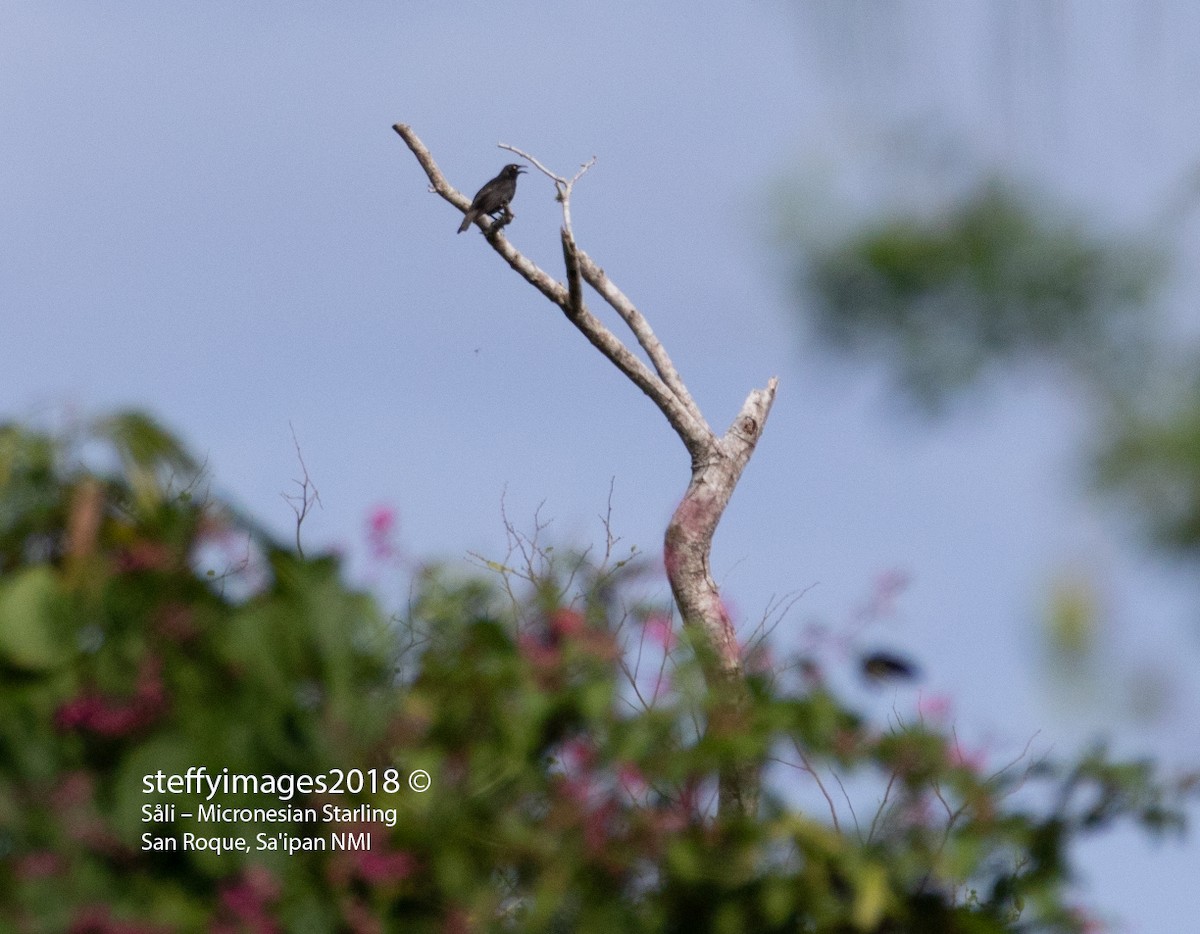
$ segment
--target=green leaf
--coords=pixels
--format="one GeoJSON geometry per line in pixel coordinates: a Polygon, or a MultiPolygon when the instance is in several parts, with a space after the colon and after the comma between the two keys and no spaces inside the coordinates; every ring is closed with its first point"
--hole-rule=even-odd
{"type": "Polygon", "coordinates": [[[860,930],[874,930],[881,920],[886,904],[888,889],[886,870],[877,864],[871,864],[862,868],[857,875],[858,884],[853,910],[853,922],[860,930]]]}
{"type": "Polygon", "coordinates": [[[40,565],[18,572],[0,586],[0,658],[12,666],[30,671],[43,671],[62,664],[68,653],[57,624],[64,601],[55,573],[48,566],[40,565]]]}

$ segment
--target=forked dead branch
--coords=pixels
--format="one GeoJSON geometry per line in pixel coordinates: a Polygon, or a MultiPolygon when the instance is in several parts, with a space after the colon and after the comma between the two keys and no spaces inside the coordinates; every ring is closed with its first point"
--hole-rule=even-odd
{"type": "MultiPolygon", "coordinates": [[[[669,356],[640,310],[575,241],[571,222],[570,199],[573,187],[595,160],[584,164],[572,179],[555,174],[530,155],[503,143],[501,147],[523,158],[553,181],[563,213],[562,242],[566,283],[560,282],[513,247],[499,223],[482,218],[479,223],[490,246],[523,278],[561,309],[571,323],[606,357],[657,405],[687,449],[691,460],[691,480],[665,531],[664,565],[684,625],[698,637],[709,681],[718,699],[708,729],[735,734],[741,729],[745,692],[743,658],[736,632],[710,572],[710,554],[715,529],[761,436],[775,396],[778,379],[771,377],[764,388],[752,390],[724,435],[717,435],[706,421],[669,356]],[[582,285],[586,283],[622,318],[650,362],[648,366],[588,309],[582,285]]],[[[742,766],[720,775],[719,810],[755,814],[759,796],[759,769],[742,766]]],[[[472,201],[449,184],[426,147],[408,125],[396,124],[393,129],[401,136],[429,178],[431,189],[465,214],[472,201]]]]}

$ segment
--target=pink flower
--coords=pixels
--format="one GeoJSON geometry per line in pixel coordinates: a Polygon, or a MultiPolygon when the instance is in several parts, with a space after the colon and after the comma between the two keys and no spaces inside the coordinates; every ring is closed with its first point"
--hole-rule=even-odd
{"type": "Polygon", "coordinates": [[[85,694],[66,702],[55,714],[55,725],[62,732],[74,731],[89,732],[103,737],[114,738],[125,736],[135,731],[150,720],[137,703],[126,703],[114,702],[101,695],[85,694]]]}
{"type": "Polygon", "coordinates": [[[564,744],[560,757],[565,769],[573,773],[585,772],[593,767],[596,761],[596,749],[590,740],[576,737],[564,744]]]}
{"type": "Polygon", "coordinates": [[[539,675],[548,675],[554,672],[562,663],[561,653],[558,648],[528,633],[518,636],[518,647],[520,652],[539,675]]]}
{"type": "Polygon", "coordinates": [[[162,680],[162,658],[152,654],[144,657],[140,665],[135,688],[136,693],[135,700],[140,706],[156,709],[165,705],[167,698],[166,690],[162,680]]]}
{"type": "Polygon", "coordinates": [[[402,851],[387,851],[377,852],[373,850],[356,853],[356,868],[358,876],[368,884],[375,885],[407,879],[417,871],[418,861],[412,854],[402,851]]]}
{"type": "Polygon", "coordinates": [[[648,791],[649,785],[640,769],[632,763],[624,763],[618,767],[617,776],[619,783],[629,795],[636,799],[641,797],[648,791]]]}
{"type": "Polygon", "coordinates": [[[71,699],[60,706],[54,715],[55,728],[62,732],[67,732],[90,724],[92,720],[103,707],[103,701],[95,695],[84,694],[71,699]]]}
{"type": "Polygon", "coordinates": [[[372,559],[378,561],[385,561],[395,557],[397,550],[394,539],[398,516],[392,507],[384,505],[377,505],[368,514],[367,527],[367,537],[372,559]]]}
{"type": "Polygon", "coordinates": [[[956,741],[952,746],[949,752],[950,765],[978,774],[982,773],[986,766],[987,760],[987,751],[982,748],[967,751],[956,741]]]}
{"type": "Polygon", "coordinates": [[[158,610],[155,615],[155,631],[168,640],[181,643],[189,641],[197,635],[199,630],[195,622],[192,609],[184,603],[174,602],[165,605],[158,610]]]}
{"type": "Polygon", "coordinates": [[[952,700],[946,695],[922,695],[918,699],[917,711],[920,718],[942,721],[949,717],[953,706],[952,700]]]}
{"type": "Polygon", "coordinates": [[[565,639],[578,636],[585,631],[585,621],[582,615],[575,610],[561,608],[554,611],[550,616],[548,623],[551,635],[556,639],[565,639]]]}
{"type": "Polygon", "coordinates": [[[589,856],[595,858],[602,854],[605,846],[612,834],[613,824],[617,811],[615,803],[611,801],[607,801],[588,811],[583,822],[583,837],[584,847],[589,856]]]}
{"type": "Polygon", "coordinates": [[[586,775],[571,777],[563,776],[555,782],[557,792],[561,798],[580,808],[587,808],[597,795],[597,788],[592,778],[586,775]]]}
{"type": "Polygon", "coordinates": [[[675,646],[678,639],[673,629],[673,620],[669,614],[661,613],[652,615],[645,620],[644,631],[647,638],[667,652],[671,651],[675,646]]]}
{"type": "Polygon", "coordinates": [[[55,726],[62,732],[81,731],[109,738],[117,738],[126,736],[154,723],[164,711],[167,704],[167,694],[161,679],[161,660],[153,656],[146,656],[138,673],[135,696],[124,699],[92,691],[85,691],[60,706],[54,717],[55,726]]]}
{"type": "Polygon", "coordinates": [[[53,877],[61,874],[65,868],[65,861],[63,857],[47,850],[39,850],[30,853],[19,859],[14,867],[15,875],[21,880],[32,880],[53,877]]]}
{"type": "Polygon", "coordinates": [[[234,881],[223,886],[220,895],[222,910],[237,926],[219,927],[215,930],[243,930],[247,928],[257,934],[276,934],[280,930],[272,919],[271,905],[280,897],[281,889],[280,884],[271,872],[260,866],[252,866],[246,870],[234,881]]]}

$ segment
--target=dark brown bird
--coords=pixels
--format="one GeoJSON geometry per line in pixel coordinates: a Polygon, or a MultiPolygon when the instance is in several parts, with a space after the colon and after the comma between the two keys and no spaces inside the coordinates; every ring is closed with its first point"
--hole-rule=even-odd
{"type": "Polygon", "coordinates": [[[513,218],[508,206],[515,194],[518,175],[527,171],[517,164],[507,164],[497,176],[485,184],[476,194],[457,232],[463,233],[474,221],[483,216],[492,216],[502,211],[507,217],[506,223],[513,218]]]}
{"type": "Polygon", "coordinates": [[[885,651],[875,651],[863,656],[860,660],[860,671],[869,682],[877,685],[890,681],[905,681],[914,680],[919,677],[918,669],[911,661],[899,655],[885,651]]]}

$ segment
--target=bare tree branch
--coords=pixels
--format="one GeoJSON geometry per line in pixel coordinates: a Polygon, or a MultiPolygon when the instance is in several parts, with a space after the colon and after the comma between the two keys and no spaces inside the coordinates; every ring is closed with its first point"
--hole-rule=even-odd
{"type": "Polygon", "coordinates": [[[582,281],[579,268],[578,255],[573,246],[568,230],[564,227],[561,231],[563,251],[568,285],[569,308],[567,312],[569,317],[579,316],[584,310],[584,301],[582,293],[582,281]]]}
{"type": "MultiPolygon", "coordinates": [[[[663,346],[644,317],[627,297],[585,253],[577,247],[571,222],[570,198],[574,185],[596,162],[595,156],[581,166],[579,171],[569,180],[552,172],[535,157],[519,148],[502,143],[498,146],[526,160],[553,181],[556,187],[556,197],[562,206],[564,223],[562,231],[564,254],[567,258],[568,284],[572,288],[571,276],[581,269],[585,279],[623,319],[646,353],[659,376],[684,407],[691,418],[687,428],[697,444],[702,444],[712,433],[663,346]]],[[[572,299],[572,306],[579,307],[578,303],[572,299]]]]}
{"type": "Polygon", "coordinates": [[[687,429],[696,436],[695,442],[701,445],[713,434],[665,350],[642,314],[596,263],[584,251],[578,251],[578,258],[583,277],[623,319],[647,354],[660,377],[684,406],[691,418],[687,429]]]}
{"type": "MultiPolygon", "coordinates": [[[[704,660],[711,688],[722,691],[719,708],[710,720],[709,728],[734,735],[743,728],[748,701],[744,680],[743,659],[733,623],[722,602],[709,565],[713,533],[760,438],[775,397],[778,379],[771,378],[765,388],[752,390],[724,436],[718,438],[707,423],[662,344],[638,308],[576,243],[571,223],[570,198],[573,186],[595,162],[594,156],[570,180],[551,171],[533,156],[505,143],[501,147],[525,159],[553,181],[564,214],[561,236],[567,284],[563,285],[515,249],[496,223],[481,218],[480,225],[488,242],[512,268],[561,309],[572,324],[658,406],[691,455],[692,479],[668,526],[664,542],[664,564],[684,625],[700,633],[712,656],[704,660]],[[653,367],[653,371],[588,310],[582,287],[584,281],[625,321],[653,367]]],[[[719,776],[718,807],[752,815],[757,810],[761,767],[745,763],[719,776]]],[[[406,124],[394,124],[394,130],[402,137],[430,179],[431,189],[465,213],[471,202],[447,182],[426,147],[406,124]]]]}
{"type": "Polygon", "coordinates": [[[645,319],[633,304],[576,243],[571,218],[570,198],[574,185],[595,163],[596,157],[581,165],[580,170],[569,180],[552,172],[533,156],[517,148],[501,143],[500,147],[528,160],[553,181],[556,187],[556,199],[562,204],[564,253],[569,253],[574,258],[568,262],[568,271],[582,267],[584,277],[588,282],[623,319],[647,354],[659,376],[685,407],[694,423],[689,429],[694,433],[705,431],[711,434],[700,412],[664,348],[645,319]]]}
{"type": "MultiPolygon", "coordinates": [[[[579,302],[578,307],[564,308],[569,318],[597,348],[628,375],[635,363],[639,374],[644,373],[651,387],[634,380],[658,406],[694,458],[702,454],[706,443],[713,436],[701,417],[692,414],[695,404],[687,393],[682,399],[662,377],[663,371],[657,362],[659,377],[652,376],[641,361],[597,319],[585,307],[578,279],[583,270],[582,263],[586,258],[576,246],[569,229],[564,226],[561,231],[562,242],[568,277],[576,280],[568,290],[568,305],[572,287],[579,302]]],[[[648,353],[654,363],[656,357],[665,362],[669,373],[675,372],[657,339],[649,332],[650,345],[654,350],[648,353]]]]}

